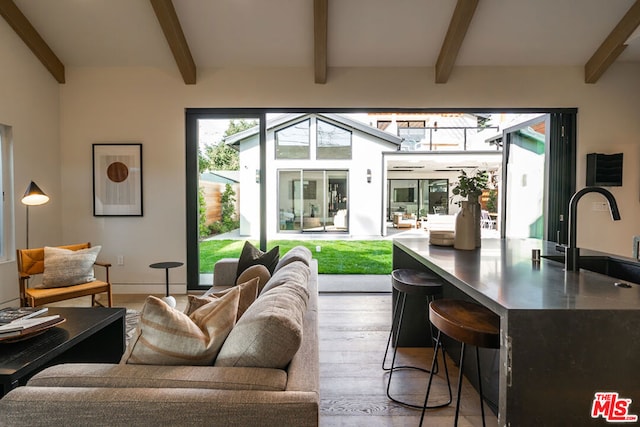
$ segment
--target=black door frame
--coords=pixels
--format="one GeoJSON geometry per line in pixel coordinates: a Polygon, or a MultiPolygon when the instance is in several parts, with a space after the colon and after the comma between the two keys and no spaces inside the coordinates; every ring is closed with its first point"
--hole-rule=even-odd
{"type": "MultiPolygon", "coordinates": [[[[564,220],[567,216],[568,202],[575,190],[576,152],[576,124],[577,108],[316,108],[189,108],[185,108],[186,170],[186,214],[187,290],[201,290],[206,287],[199,286],[198,221],[197,199],[198,195],[198,118],[259,118],[260,132],[260,250],[266,250],[266,192],[267,188],[266,175],[266,115],[272,113],[349,113],[372,112],[425,113],[448,113],[452,112],[469,113],[530,113],[551,114],[551,140],[549,188],[549,230],[548,240],[556,241],[558,235],[561,241],[566,242],[566,229],[564,220]]],[[[386,200],[380,200],[382,210],[386,200]]]]}

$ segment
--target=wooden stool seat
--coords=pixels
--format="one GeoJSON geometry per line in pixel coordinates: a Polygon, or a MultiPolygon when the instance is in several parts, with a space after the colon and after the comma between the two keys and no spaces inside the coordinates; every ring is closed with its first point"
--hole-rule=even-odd
{"type": "Polygon", "coordinates": [[[500,344],[499,334],[500,328],[500,321],[499,317],[488,309],[480,305],[465,301],[443,299],[435,301],[430,304],[429,318],[433,325],[443,333],[448,336],[460,342],[478,347],[489,348],[499,348],[500,344]]]}
{"type": "Polygon", "coordinates": [[[418,295],[429,296],[441,293],[442,291],[442,280],[435,275],[428,272],[409,269],[395,269],[391,275],[393,288],[400,292],[410,295],[418,295]]]}
{"type": "MultiPolygon", "coordinates": [[[[460,401],[464,363],[465,345],[471,345],[475,347],[475,354],[478,378],[478,389],[480,397],[481,413],[483,426],[485,425],[482,389],[482,378],[480,370],[478,347],[496,349],[500,347],[500,317],[483,306],[476,303],[460,300],[442,299],[432,301],[429,305],[429,320],[438,330],[435,347],[434,355],[437,355],[438,345],[442,348],[441,333],[446,335],[462,344],[460,355],[459,374],[454,426],[457,426],[460,407],[460,401]]],[[[423,407],[427,408],[433,374],[430,375],[423,407]]],[[[424,419],[425,410],[423,409],[420,421],[421,427],[424,419]]],[[[435,366],[435,357],[431,365],[435,366]]]]}

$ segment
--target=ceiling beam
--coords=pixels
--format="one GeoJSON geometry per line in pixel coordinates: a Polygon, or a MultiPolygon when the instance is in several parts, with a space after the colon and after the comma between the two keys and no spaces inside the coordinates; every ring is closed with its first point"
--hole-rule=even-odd
{"type": "Polygon", "coordinates": [[[171,0],[150,0],[151,4],[171,50],[177,65],[182,75],[185,84],[196,84],[196,67],[173,4],[171,0]]]}
{"type": "Polygon", "coordinates": [[[320,84],[325,84],[327,80],[327,48],[328,26],[328,0],[314,0],[314,65],[315,83],[320,84]]]}
{"type": "Polygon", "coordinates": [[[627,47],[626,42],[633,32],[637,29],[640,24],[640,0],[637,0],[630,8],[620,21],[607,37],[585,65],[585,83],[595,84],[603,74],[613,63],[624,50],[627,47]]]}
{"type": "Polygon", "coordinates": [[[435,83],[445,83],[448,81],[460,49],[477,6],[479,0],[458,0],[436,63],[435,78],[435,83]]]}
{"type": "Polygon", "coordinates": [[[17,34],[53,76],[58,83],[65,84],[65,68],[63,64],[12,0],[0,0],[0,13],[17,34]]]}

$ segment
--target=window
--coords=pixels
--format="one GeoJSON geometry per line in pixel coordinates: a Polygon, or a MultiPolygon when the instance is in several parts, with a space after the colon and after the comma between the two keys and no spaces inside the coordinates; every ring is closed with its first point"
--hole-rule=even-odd
{"type": "Polygon", "coordinates": [[[308,119],[290,126],[275,132],[276,156],[277,159],[310,159],[310,119],[308,119]]]}
{"type": "Polygon", "coordinates": [[[10,207],[12,204],[12,190],[10,186],[12,179],[11,173],[12,169],[11,144],[11,128],[0,124],[0,188],[2,189],[0,211],[0,261],[8,260],[12,252],[10,249],[12,245],[11,234],[5,231],[13,228],[12,217],[10,207]]]}
{"type": "Polygon", "coordinates": [[[351,159],[352,155],[352,133],[349,131],[329,123],[321,120],[317,120],[317,150],[316,159],[351,159]]]}

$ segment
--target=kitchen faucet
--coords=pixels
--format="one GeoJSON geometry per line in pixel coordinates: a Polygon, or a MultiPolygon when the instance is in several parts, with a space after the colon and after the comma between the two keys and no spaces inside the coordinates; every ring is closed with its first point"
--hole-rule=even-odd
{"type": "Polygon", "coordinates": [[[616,221],[621,219],[616,200],[611,192],[601,187],[585,187],[574,194],[571,198],[569,204],[569,245],[565,251],[565,271],[579,271],[579,265],[580,249],[576,246],[577,236],[577,207],[579,199],[585,194],[593,192],[602,194],[607,199],[612,219],[616,221]]]}

